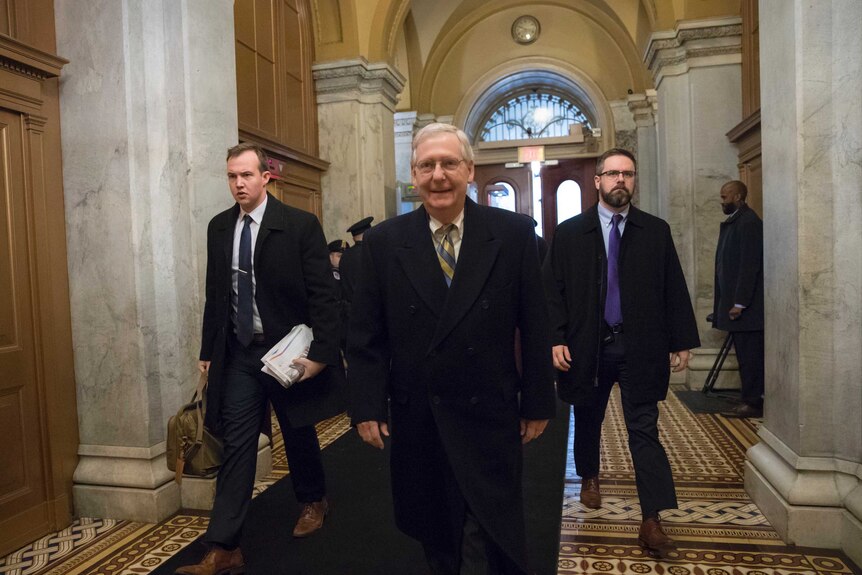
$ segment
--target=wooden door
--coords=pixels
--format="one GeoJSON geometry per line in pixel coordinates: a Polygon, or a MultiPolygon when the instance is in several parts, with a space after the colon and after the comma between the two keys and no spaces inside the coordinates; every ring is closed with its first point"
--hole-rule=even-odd
{"type": "Polygon", "coordinates": [[[595,168],[595,158],[590,158],[559,160],[557,165],[544,165],[541,170],[542,186],[543,227],[545,240],[551,243],[558,220],[558,191],[565,180],[572,180],[580,187],[581,201],[581,211],[585,211],[598,202],[598,197],[594,182],[595,168]]]}
{"type": "Polygon", "coordinates": [[[519,168],[506,168],[504,164],[475,165],[474,178],[478,192],[479,203],[483,205],[492,205],[489,196],[489,188],[498,183],[506,183],[514,189],[514,211],[532,216],[532,197],[531,174],[529,166],[523,166],[519,168]]]}
{"type": "Polygon", "coordinates": [[[30,219],[28,212],[29,201],[25,192],[24,133],[21,115],[0,109],[0,239],[0,314],[0,434],[3,444],[0,454],[0,541],[11,546],[27,542],[28,534],[41,535],[50,519],[46,473],[47,460],[40,405],[34,329],[34,320],[39,311],[34,307],[31,271],[34,267],[28,223],[30,219]]]}

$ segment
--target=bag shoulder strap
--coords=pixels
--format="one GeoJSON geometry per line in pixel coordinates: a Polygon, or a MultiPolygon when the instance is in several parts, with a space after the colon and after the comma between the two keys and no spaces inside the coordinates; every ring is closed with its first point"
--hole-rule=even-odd
{"type": "MultiPolygon", "coordinates": [[[[204,424],[203,409],[205,409],[206,395],[206,389],[208,380],[206,372],[202,372],[200,376],[192,402],[195,408],[196,430],[195,441],[185,450],[179,449],[177,455],[175,481],[180,485],[185,461],[192,459],[200,448],[203,442],[204,424]]],[[[185,405],[180,411],[185,410],[185,405]]]]}

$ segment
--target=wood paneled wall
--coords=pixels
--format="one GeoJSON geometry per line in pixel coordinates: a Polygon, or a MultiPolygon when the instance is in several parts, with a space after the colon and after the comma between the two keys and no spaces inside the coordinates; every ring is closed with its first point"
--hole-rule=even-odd
{"type": "Polygon", "coordinates": [[[77,461],[78,437],[75,381],[73,365],[61,160],[58,75],[65,62],[55,55],[53,0],[0,0],[0,197],[0,272],[2,276],[0,304],[0,432],[4,446],[0,453],[0,556],[49,532],[63,528],[71,522],[72,477],[77,461]]]}
{"type": "Polygon", "coordinates": [[[745,183],[749,192],[747,203],[762,217],[763,200],[760,119],[760,76],[759,53],[759,23],[758,0],[743,0],[741,8],[742,16],[742,103],[743,121],[727,133],[729,140],[738,146],[738,159],[739,179],[745,183]]]}
{"type": "Polygon", "coordinates": [[[270,191],[287,203],[322,216],[320,193],[320,175],[329,165],[319,158],[316,104],[311,67],[313,60],[313,35],[308,0],[236,0],[234,7],[236,45],[239,139],[258,142],[273,160],[282,164],[281,178],[271,184],[270,191]]]}

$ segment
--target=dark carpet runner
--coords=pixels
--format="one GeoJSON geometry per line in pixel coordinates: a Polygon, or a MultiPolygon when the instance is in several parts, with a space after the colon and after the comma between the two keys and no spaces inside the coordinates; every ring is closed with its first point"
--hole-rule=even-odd
{"type": "MultiPolygon", "coordinates": [[[[277,482],[253,501],[241,545],[247,563],[246,574],[252,575],[424,575],[428,573],[421,545],[398,531],[394,523],[388,465],[389,450],[379,451],[364,444],[353,429],[322,451],[330,502],[330,513],[322,529],[307,539],[294,539],[291,533],[299,512],[289,477],[277,482]]],[[[537,575],[556,574],[565,468],[568,421],[566,406],[559,404],[557,418],[551,422],[542,438],[525,447],[524,491],[530,554],[537,575]]],[[[178,566],[197,562],[206,551],[202,543],[194,542],[154,571],[153,575],[171,575],[178,566]]]]}

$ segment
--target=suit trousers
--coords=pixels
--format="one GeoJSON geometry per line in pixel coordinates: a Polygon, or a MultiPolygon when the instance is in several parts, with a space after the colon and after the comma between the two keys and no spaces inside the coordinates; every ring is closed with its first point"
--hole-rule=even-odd
{"type": "Polygon", "coordinates": [[[763,405],[764,383],[765,378],[764,369],[764,331],[760,331],[742,331],[732,332],[732,336],[739,366],[741,382],[741,398],[743,402],[760,409],[763,405]]]}
{"type": "Polygon", "coordinates": [[[574,406],[575,431],[573,452],[577,475],[583,478],[598,477],[600,469],[600,450],[601,430],[610,394],[615,382],[619,382],[623,412],[636,479],[636,485],[644,519],[657,515],[660,510],[677,508],[677,500],[669,461],[659,438],[657,422],[659,414],[657,402],[635,403],[629,399],[630,392],[625,355],[624,334],[615,334],[613,342],[602,347],[599,364],[597,388],[594,401],[586,406],[574,406]]]}
{"type": "Polygon", "coordinates": [[[430,455],[440,463],[440,491],[445,494],[446,505],[450,508],[450,525],[440,542],[423,541],[423,547],[432,575],[524,575],[524,571],[514,563],[500,546],[495,543],[470,510],[465,501],[442,444],[438,442],[430,455]],[[445,547],[437,546],[441,542],[445,547]]]}
{"type": "Polygon", "coordinates": [[[471,512],[466,510],[462,534],[460,557],[460,565],[455,569],[455,565],[458,560],[449,552],[435,548],[427,544],[423,545],[429,567],[434,575],[525,575],[524,571],[513,562],[508,556],[491,538],[485,531],[471,512]]]}
{"type": "Polygon", "coordinates": [[[325,479],[318,439],[314,426],[291,427],[286,408],[287,392],[276,380],[260,371],[262,366],[261,359],[269,347],[253,343],[246,349],[231,334],[224,372],[224,389],[220,416],[224,447],[223,463],[218,473],[215,498],[210,521],[204,540],[228,548],[239,546],[242,529],[251,500],[254,483],[258,448],[258,440],[266,414],[267,400],[271,403],[280,424],[293,487],[298,502],[307,503],[321,500],[326,494],[325,479]]]}

